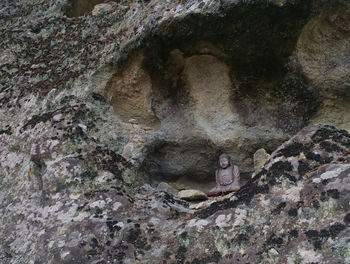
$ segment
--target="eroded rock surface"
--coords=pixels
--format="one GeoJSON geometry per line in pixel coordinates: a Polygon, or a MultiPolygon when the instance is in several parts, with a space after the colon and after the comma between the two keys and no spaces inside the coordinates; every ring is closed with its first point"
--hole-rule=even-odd
{"type": "Polygon", "coordinates": [[[347,86],[348,73],[347,47],[348,39],[347,29],[348,5],[342,1],[325,4],[300,1],[257,1],[253,2],[235,1],[171,1],[167,2],[147,1],[112,1],[95,7],[95,14],[90,12],[99,1],[54,1],[43,4],[38,0],[31,2],[4,2],[1,9],[3,34],[2,73],[1,105],[4,110],[1,130],[7,131],[15,127],[11,122],[13,115],[18,119],[18,128],[32,117],[51,112],[76,102],[87,104],[94,116],[89,116],[96,127],[87,131],[136,165],[144,172],[143,178],[175,181],[186,178],[189,183],[211,181],[216,166],[214,157],[223,152],[229,153],[240,166],[243,177],[248,178],[253,170],[253,153],[262,147],[270,152],[308,123],[326,122],[347,129],[348,120],[347,86]],[[78,12],[72,17],[64,17],[71,12],[78,12]],[[338,66],[328,71],[334,63],[338,66]],[[323,60],[324,54],[330,55],[323,60]]]}
{"type": "Polygon", "coordinates": [[[142,69],[143,58],[143,54],[141,53],[132,56],[125,64],[120,73],[114,75],[107,85],[105,96],[109,103],[113,105],[116,113],[122,120],[127,121],[131,119],[136,119],[138,122],[151,124],[157,121],[157,120],[151,109],[151,91],[152,85],[150,76],[146,71],[142,69]]]}
{"type": "Polygon", "coordinates": [[[254,157],[254,172],[252,176],[255,176],[256,173],[258,173],[268,160],[270,158],[270,154],[267,153],[265,149],[262,148],[262,149],[257,150],[254,154],[253,159],[254,157]]]}
{"type": "Polygon", "coordinates": [[[329,10],[323,12],[309,22],[304,28],[298,41],[297,50],[297,57],[302,69],[305,74],[311,81],[310,89],[314,89],[324,97],[323,105],[311,122],[315,123],[319,122],[336,123],[339,127],[350,130],[349,116],[346,111],[341,110],[349,107],[349,81],[349,58],[350,22],[350,14],[349,9],[330,8],[329,10]]]}
{"type": "MultiPolygon", "coordinates": [[[[115,169],[106,166],[96,179],[93,173],[87,174],[78,169],[82,161],[79,157],[64,158],[51,163],[49,156],[20,156],[10,153],[1,159],[3,171],[7,177],[2,179],[1,205],[2,221],[1,231],[5,238],[1,242],[1,258],[4,263],[20,263],[23,257],[32,262],[55,263],[156,263],[160,261],[172,263],[225,263],[229,262],[244,263],[257,263],[263,262],[284,263],[291,262],[310,263],[318,261],[322,263],[350,262],[348,252],[350,185],[350,135],[344,130],[338,130],[334,127],[317,125],[305,128],[272,153],[270,160],[258,174],[231,197],[218,202],[207,202],[208,207],[196,212],[189,209],[189,204],[164,191],[156,190],[147,184],[137,189],[132,189],[119,178],[128,164],[118,155],[113,163],[115,169]],[[12,180],[18,176],[10,171],[23,171],[27,178],[12,180]],[[60,184],[54,176],[72,175],[60,184]],[[55,167],[54,173],[49,169],[55,167]]],[[[107,160],[110,153],[98,149],[91,153],[91,161],[97,164],[99,159],[107,160]]]]}
{"type": "Polygon", "coordinates": [[[196,212],[186,202],[144,183],[156,179],[174,181],[178,179],[189,185],[213,183],[217,155],[225,150],[248,176],[253,167],[253,153],[263,146],[269,153],[307,124],[326,121],[348,129],[348,15],[348,1],[229,1],[200,0],[178,1],[123,1],[119,3],[108,2],[109,8],[96,7],[94,14],[90,13],[67,16],[71,1],[5,0],[0,3],[0,139],[0,262],[12,264],[25,263],[233,263],[349,263],[348,227],[349,223],[349,134],[329,126],[315,126],[306,128],[274,152],[266,166],[233,197],[204,205],[208,207],[196,212]]]}

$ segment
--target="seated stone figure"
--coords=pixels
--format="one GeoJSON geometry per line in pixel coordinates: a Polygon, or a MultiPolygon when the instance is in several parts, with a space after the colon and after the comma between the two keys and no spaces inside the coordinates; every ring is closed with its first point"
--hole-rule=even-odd
{"type": "Polygon", "coordinates": [[[214,196],[221,195],[226,193],[233,192],[239,190],[240,186],[239,182],[240,178],[240,174],[238,166],[233,164],[230,159],[230,157],[226,154],[222,154],[219,158],[219,167],[216,171],[215,173],[216,177],[216,184],[218,184],[207,193],[208,196],[214,196]]]}

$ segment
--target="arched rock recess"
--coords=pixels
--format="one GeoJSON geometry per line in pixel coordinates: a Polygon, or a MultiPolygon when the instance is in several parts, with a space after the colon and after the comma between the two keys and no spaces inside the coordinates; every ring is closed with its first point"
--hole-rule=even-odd
{"type": "Polygon", "coordinates": [[[308,90],[308,79],[299,71],[295,56],[296,44],[301,31],[310,17],[310,3],[299,1],[281,6],[259,1],[256,3],[240,4],[218,16],[192,14],[166,21],[149,33],[142,43],[142,49],[135,49],[124,63],[120,70],[111,78],[107,85],[105,96],[113,106],[116,113],[122,120],[135,119],[140,123],[152,127],[154,132],[138,150],[140,169],[156,179],[174,181],[184,178],[194,182],[213,181],[217,155],[222,152],[227,152],[240,167],[244,175],[252,172],[252,157],[254,152],[262,147],[270,151],[305,125],[318,107],[319,103],[317,93],[308,90]]]}

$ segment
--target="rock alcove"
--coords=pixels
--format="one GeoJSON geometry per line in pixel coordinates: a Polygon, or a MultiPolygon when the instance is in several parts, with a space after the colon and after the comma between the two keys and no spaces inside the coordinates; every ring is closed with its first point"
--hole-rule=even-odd
{"type": "Polygon", "coordinates": [[[2,25],[0,81],[0,201],[1,218],[0,263],[14,264],[25,263],[255,263],[349,263],[350,185],[350,136],[347,132],[328,125],[307,126],[276,149],[278,142],[294,133],[299,125],[330,121],[343,129],[350,130],[349,94],[350,72],[350,2],[346,0],[323,1],[287,0],[228,0],[144,1],[128,0],[105,11],[99,6],[87,16],[70,19],[61,13],[68,0],[51,1],[18,0],[1,2],[0,14],[4,19],[2,25]],[[153,188],[147,184],[131,184],[140,178],[135,171],[149,175],[152,181],[186,182],[188,187],[205,190],[212,183],[218,155],[227,151],[245,174],[250,175],[252,154],[259,147],[265,147],[268,152],[274,151],[261,173],[242,187],[232,200],[222,197],[198,204],[190,204],[167,192],[156,190],[170,190],[166,184],[153,188]],[[336,2],[345,3],[337,10],[321,6],[334,6],[336,2]]]}
{"type": "Polygon", "coordinates": [[[153,131],[139,150],[142,154],[138,156],[139,170],[150,176],[151,180],[177,182],[207,190],[213,183],[218,154],[225,152],[231,156],[234,163],[238,164],[241,170],[243,181],[249,178],[253,170],[253,153],[261,147],[270,152],[297,131],[307,124],[319,105],[319,98],[315,91],[310,91],[308,80],[298,66],[295,55],[295,51],[300,34],[310,16],[310,3],[300,2],[283,6],[259,2],[251,4],[242,3],[229,10],[224,10],[222,16],[194,14],[164,22],[155,31],[151,31],[142,41],[142,49],[136,48],[109,80],[104,91],[105,100],[111,103],[118,118],[126,122],[133,120],[153,131]]]}

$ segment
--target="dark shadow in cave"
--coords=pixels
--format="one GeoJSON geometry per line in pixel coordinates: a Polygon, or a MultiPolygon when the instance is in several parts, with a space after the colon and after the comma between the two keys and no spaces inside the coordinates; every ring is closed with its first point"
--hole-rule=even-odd
{"type": "Polygon", "coordinates": [[[215,147],[213,144],[199,140],[194,140],[194,141],[181,144],[174,142],[159,142],[159,144],[155,144],[152,149],[149,150],[147,159],[143,165],[143,170],[147,172],[151,177],[151,182],[155,182],[155,183],[163,181],[170,182],[176,182],[182,185],[196,187],[200,189],[210,189],[215,181],[214,173],[217,166],[217,162],[216,159],[220,152],[215,147]]]}

